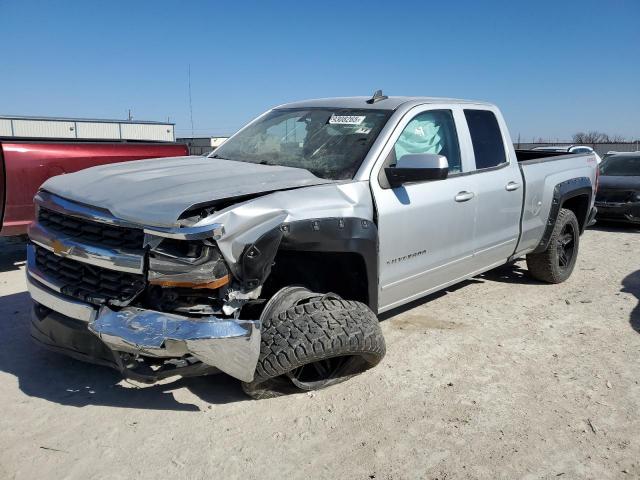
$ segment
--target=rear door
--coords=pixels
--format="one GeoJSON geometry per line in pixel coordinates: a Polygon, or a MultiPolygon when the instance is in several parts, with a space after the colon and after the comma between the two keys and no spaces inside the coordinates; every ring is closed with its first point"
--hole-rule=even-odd
{"type": "Polygon", "coordinates": [[[373,170],[371,185],[376,205],[380,244],[379,264],[379,312],[385,311],[453,283],[468,273],[474,247],[473,238],[476,203],[475,193],[476,185],[475,176],[464,174],[472,166],[469,162],[470,146],[458,138],[456,126],[465,123],[461,109],[449,106],[430,105],[417,107],[407,113],[399,123],[382,153],[379,162],[373,170]],[[385,186],[384,168],[393,166],[402,154],[435,153],[448,157],[449,175],[448,179],[408,184],[395,188],[385,186]]]}
{"type": "Polygon", "coordinates": [[[463,109],[473,149],[474,168],[473,172],[476,179],[477,208],[474,238],[475,244],[473,265],[470,271],[478,271],[504,263],[515,251],[520,230],[524,186],[517,161],[509,144],[509,136],[500,116],[489,105],[463,109]]]}

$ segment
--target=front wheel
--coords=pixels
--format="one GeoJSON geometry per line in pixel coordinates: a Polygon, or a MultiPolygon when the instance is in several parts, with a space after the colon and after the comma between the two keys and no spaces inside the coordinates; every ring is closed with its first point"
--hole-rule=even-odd
{"type": "Polygon", "coordinates": [[[526,255],[527,266],[530,274],[536,279],[550,283],[561,283],[569,278],[575,266],[579,247],[580,229],[576,216],[571,210],[561,208],[546,250],[539,253],[526,255]]]}
{"type": "Polygon", "coordinates": [[[321,389],[341,382],[378,364],[385,355],[385,342],[375,314],[365,305],[359,302],[343,300],[334,295],[322,296],[308,292],[310,296],[298,296],[294,304],[282,311],[264,319],[260,355],[253,382],[243,384],[243,390],[255,399],[269,398],[291,393],[321,389]]]}

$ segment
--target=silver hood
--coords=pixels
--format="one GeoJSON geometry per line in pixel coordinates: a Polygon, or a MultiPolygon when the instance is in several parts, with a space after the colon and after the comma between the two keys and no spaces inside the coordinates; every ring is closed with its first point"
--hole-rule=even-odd
{"type": "Polygon", "coordinates": [[[288,167],[264,165],[194,156],[142,160],[99,166],[73,173],[53,177],[43,184],[42,189],[73,201],[109,210],[115,217],[135,223],[166,227],[176,226],[179,216],[190,208],[219,200],[294,188],[331,183],[332,181],[319,178],[306,170],[288,167]]]}

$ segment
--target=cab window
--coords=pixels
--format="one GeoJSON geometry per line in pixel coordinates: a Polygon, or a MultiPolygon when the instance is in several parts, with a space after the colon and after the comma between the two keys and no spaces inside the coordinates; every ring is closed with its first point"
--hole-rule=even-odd
{"type": "Polygon", "coordinates": [[[391,156],[396,157],[388,164],[394,164],[403,156],[409,154],[431,153],[445,156],[448,160],[449,174],[462,172],[460,150],[453,116],[451,110],[431,110],[419,114],[409,122],[394,145],[391,156]]]}
{"type": "Polygon", "coordinates": [[[497,166],[506,163],[506,156],[505,149],[499,125],[493,112],[486,110],[477,110],[465,109],[464,112],[470,132],[474,152],[476,169],[478,170],[497,166]]]}

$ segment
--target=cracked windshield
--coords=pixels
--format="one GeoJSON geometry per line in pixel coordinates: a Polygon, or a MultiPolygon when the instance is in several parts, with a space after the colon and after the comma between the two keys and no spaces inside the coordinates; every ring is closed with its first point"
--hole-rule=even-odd
{"type": "Polygon", "coordinates": [[[329,179],[351,179],[356,173],[372,144],[392,112],[380,110],[310,109],[297,109],[273,110],[262,117],[219,147],[211,157],[269,165],[285,166],[305,169],[319,177],[329,179]]]}

